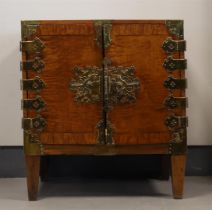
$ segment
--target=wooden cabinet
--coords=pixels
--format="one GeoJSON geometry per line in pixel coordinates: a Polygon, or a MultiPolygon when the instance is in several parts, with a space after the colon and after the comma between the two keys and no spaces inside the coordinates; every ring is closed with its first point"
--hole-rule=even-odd
{"type": "Polygon", "coordinates": [[[186,62],[184,58],[185,42],[183,35],[183,21],[177,20],[90,20],[80,21],[74,20],[70,21],[22,21],[22,39],[21,43],[22,59],[21,65],[23,74],[22,82],[23,96],[22,104],[23,110],[24,145],[26,158],[29,199],[34,201],[37,197],[40,157],[41,155],[80,154],[100,155],[145,154],[166,154],[171,156],[173,191],[174,198],[181,198],[183,191],[183,180],[185,167],[186,141],[186,129],[187,123],[186,110],[187,100],[185,96],[186,80],[183,73],[186,68],[186,62]]]}

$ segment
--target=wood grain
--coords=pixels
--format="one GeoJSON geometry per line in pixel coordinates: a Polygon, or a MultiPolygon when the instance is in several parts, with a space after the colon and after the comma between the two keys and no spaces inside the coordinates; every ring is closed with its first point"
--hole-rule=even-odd
{"type": "MultiPolygon", "coordinates": [[[[112,43],[106,51],[106,57],[111,58],[113,66],[134,66],[136,70],[136,76],[140,79],[141,87],[139,91],[137,91],[137,99],[135,103],[129,104],[116,104],[109,114],[109,119],[114,127],[114,138],[115,144],[150,144],[165,143],[169,142],[171,137],[167,128],[164,124],[165,119],[169,113],[167,109],[164,105],[164,100],[168,95],[168,91],[164,88],[163,83],[167,78],[168,74],[162,65],[167,55],[161,47],[166,38],[170,36],[165,25],[165,21],[138,21],[132,22],[114,21],[112,25],[111,37],[112,43]]],[[[184,95],[183,91],[176,90],[174,92],[174,96],[182,96],[184,95]]],[[[177,78],[181,78],[181,72],[177,71],[172,74],[177,78]]],[[[179,109],[174,112],[181,115],[182,109],[179,109]]],[[[179,59],[179,54],[175,53],[174,57],[179,59]]]]}
{"type": "MultiPolygon", "coordinates": [[[[77,103],[75,100],[75,93],[69,89],[69,83],[75,76],[73,70],[75,66],[85,67],[86,66],[101,66],[102,56],[101,49],[97,47],[95,39],[96,37],[94,25],[91,21],[84,21],[75,22],[69,21],[53,22],[43,21],[40,25],[38,32],[36,35],[45,43],[45,48],[40,56],[42,57],[45,64],[45,68],[42,73],[38,74],[31,71],[29,73],[29,78],[32,78],[37,75],[46,83],[46,88],[39,93],[46,103],[46,109],[40,113],[47,120],[47,126],[41,136],[41,142],[51,144],[73,144],[96,144],[97,133],[96,126],[102,115],[102,107],[101,102],[95,104],[87,103],[77,103]]],[[[29,111],[28,117],[35,117],[35,112],[33,111],[29,111]]],[[[29,92],[28,97],[32,98],[38,93],[29,92]]]]}
{"type": "Polygon", "coordinates": [[[27,181],[28,193],[28,198],[30,201],[34,201],[37,200],[38,188],[39,184],[39,180],[40,164],[40,156],[30,156],[26,155],[25,157],[26,163],[27,181]]]}
{"type": "Polygon", "coordinates": [[[172,185],[173,196],[175,199],[179,199],[183,198],[184,179],[185,173],[186,159],[186,155],[172,155],[171,158],[171,167],[172,185]]]}

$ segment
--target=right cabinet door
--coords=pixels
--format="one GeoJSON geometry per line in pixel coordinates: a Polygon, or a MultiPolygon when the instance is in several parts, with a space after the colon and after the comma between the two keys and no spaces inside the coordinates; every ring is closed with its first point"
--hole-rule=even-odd
{"type": "MultiPolygon", "coordinates": [[[[111,41],[109,46],[105,50],[105,57],[110,59],[111,63],[108,68],[108,72],[110,79],[110,97],[110,105],[112,107],[108,113],[108,120],[111,124],[113,131],[113,140],[115,144],[160,144],[167,143],[171,140],[170,132],[165,123],[167,116],[174,115],[181,115],[185,114],[185,108],[180,108],[173,109],[165,107],[164,101],[169,96],[180,97],[184,97],[184,90],[180,89],[176,89],[172,91],[164,87],[164,81],[170,76],[181,80],[184,76],[184,72],[177,69],[168,71],[164,68],[163,64],[170,54],[165,52],[162,46],[165,40],[170,36],[170,32],[167,27],[164,21],[112,21],[110,35],[111,41]],[[121,94],[125,94],[126,97],[113,96],[117,90],[121,94]],[[130,85],[134,85],[135,93],[130,92],[130,85]],[[138,80],[140,83],[139,87],[135,87],[138,80]],[[117,84],[114,91],[113,82],[117,84]],[[118,73],[118,77],[113,75],[118,73]]],[[[172,55],[174,59],[178,59],[183,58],[183,53],[175,52],[172,55]]]]}

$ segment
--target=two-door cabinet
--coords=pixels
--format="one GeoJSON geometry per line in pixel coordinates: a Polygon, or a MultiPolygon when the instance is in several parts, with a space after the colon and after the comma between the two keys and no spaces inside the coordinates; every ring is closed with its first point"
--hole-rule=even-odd
{"type": "Polygon", "coordinates": [[[187,121],[186,112],[187,100],[185,96],[186,81],[184,74],[186,67],[184,56],[186,45],[183,34],[183,21],[179,20],[80,20],[48,21],[22,21],[22,39],[21,43],[22,59],[21,65],[22,75],[21,85],[23,92],[22,106],[23,110],[24,147],[26,159],[29,200],[36,200],[37,196],[39,180],[40,156],[45,155],[113,155],[158,154],[170,156],[173,193],[174,198],[181,198],[183,193],[183,184],[186,154],[186,131],[187,121]]]}

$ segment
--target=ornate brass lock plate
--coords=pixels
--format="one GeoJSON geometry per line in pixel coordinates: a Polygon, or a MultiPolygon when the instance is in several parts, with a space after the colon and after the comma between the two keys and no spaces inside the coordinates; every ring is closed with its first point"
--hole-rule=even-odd
{"type": "Polygon", "coordinates": [[[76,67],[73,69],[75,77],[76,78],[72,79],[69,85],[70,89],[76,93],[75,100],[76,102],[87,103],[92,103],[99,102],[101,97],[100,85],[101,79],[102,68],[101,68],[94,66],[89,66],[85,67],[76,67]]]}

